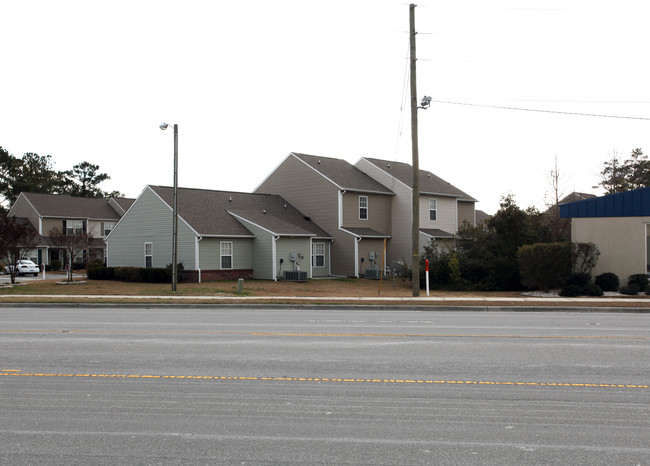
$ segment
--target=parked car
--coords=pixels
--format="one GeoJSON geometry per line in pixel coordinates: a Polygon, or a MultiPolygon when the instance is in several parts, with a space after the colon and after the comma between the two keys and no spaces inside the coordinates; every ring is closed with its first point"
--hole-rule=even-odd
{"type": "MultiPolygon", "coordinates": [[[[20,260],[17,266],[16,275],[20,276],[21,275],[34,274],[32,275],[37,276],[40,270],[38,266],[30,260],[20,260]]],[[[5,273],[10,274],[14,266],[13,265],[5,266],[5,273]]]]}

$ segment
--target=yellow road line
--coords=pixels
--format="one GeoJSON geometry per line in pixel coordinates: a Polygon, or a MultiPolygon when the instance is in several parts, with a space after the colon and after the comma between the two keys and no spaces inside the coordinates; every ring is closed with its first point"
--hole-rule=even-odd
{"type": "Polygon", "coordinates": [[[607,336],[587,335],[583,336],[569,335],[522,335],[516,334],[512,335],[502,334],[437,334],[415,333],[346,333],[310,332],[247,332],[171,331],[123,330],[38,330],[16,329],[0,329],[0,333],[66,333],[81,334],[85,333],[98,334],[152,334],[175,335],[235,335],[258,336],[270,336],[319,337],[353,337],[384,338],[388,337],[401,338],[502,338],[525,339],[584,339],[607,340],[650,340],[650,337],[634,336],[607,336]]]}
{"type": "Polygon", "coordinates": [[[634,384],[609,384],[587,383],[553,382],[530,382],[496,381],[448,380],[389,379],[347,378],[280,377],[219,376],[173,375],[149,375],[127,374],[53,373],[23,373],[19,371],[13,370],[0,372],[0,376],[15,377],[59,377],[82,378],[109,378],[132,379],[184,379],[251,381],[276,381],[299,382],[334,382],[380,384],[427,384],[450,385],[493,385],[553,387],[578,387],[601,388],[622,388],[649,389],[650,385],[634,384]]]}

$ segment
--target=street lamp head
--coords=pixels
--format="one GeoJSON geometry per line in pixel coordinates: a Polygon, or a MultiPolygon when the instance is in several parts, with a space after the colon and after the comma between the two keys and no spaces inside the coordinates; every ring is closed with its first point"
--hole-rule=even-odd
{"type": "Polygon", "coordinates": [[[166,123],[164,123],[159,126],[161,130],[166,130],[169,125],[166,123]]]}
{"type": "Polygon", "coordinates": [[[421,103],[419,108],[426,109],[429,107],[432,100],[432,97],[428,96],[424,96],[422,99],[421,103]]]}

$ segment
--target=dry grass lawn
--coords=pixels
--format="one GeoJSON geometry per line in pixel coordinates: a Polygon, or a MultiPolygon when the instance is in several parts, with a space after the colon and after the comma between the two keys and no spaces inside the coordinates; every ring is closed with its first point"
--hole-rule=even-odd
{"type": "MultiPolygon", "coordinates": [[[[61,285],[57,283],[65,279],[64,275],[48,274],[47,280],[30,280],[18,279],[19,285],[11,287],[0,286],[0,302],[144,302],[141,298],[129,298],[134,297],[156,296],[155,303],[173,302],[180,297],[184,303],[217,303],[221,302],[236,303],[238,298],[245,298],[248,303],[255,298],[260,302],[290,303],[295,304],[302,302],[295,297],[326,297],[333,298],[318,303],[350,303],[344,298],[381,297],[375,304],[410,304],[403,301],[392,302],[384,298],[412,298],[411,282],[400,279],[383,281],[350,278],[323,280],[310,280],[304,283],[260,280],[245,280],[243,294],[237,294],[238,281],[224,281],[199,283],[179,283],[176,292],[171,292],[171,284],[130,283],[114,281],[87,280],[83,283],[77,279],[74,284],[61,285]],[[193,295],[200,298],[192,300],[193,295]],[[81,298],[88,295],[92,298],[81,298]]],[[[514,305],[519,306],[561,306],[612,307],[612,303],[600,303],[588,298],[572,300],[569,304],[549,299],[542,302],[507,302],[510,297],[522,298],[523,294],[516,292],[465,292],[431,291],[430,297],[454,298],[454,301],[445,301],[445,306],[488,305],[487,301],[476,301],[481,298],[491,298],[490,306],[514,305]],[[504,302],[495,300],[504,297],[504,302]]],[[[644,302],[631,303],[621,300],[613,305],[625,307],[650,307],[650,296],[638,295],[644,302]]],[[[410,303],[427,304],[414,298],[410,303]]],[[[420,296],[427,295],[423,289],[420,296]]],[[[364,305],[374,302],[363,301],[364,305]]]]}

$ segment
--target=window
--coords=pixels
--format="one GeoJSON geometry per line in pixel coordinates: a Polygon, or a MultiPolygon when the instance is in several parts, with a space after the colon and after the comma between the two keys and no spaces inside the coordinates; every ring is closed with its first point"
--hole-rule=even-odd
{"type": "Polygon", "coordinates": [[[145,242],[144,245],[145,267],[148,268],[152,268],[153,264],[152,249],[152,243],[150,242],[145,242]]]}
{"type": "Polygon", "coordinates": [[[367,220],[368,218],[368,197],[366,196],[359,196],[359,219],[363,220],[367,220]]]}
{"type": "Polygon", "coordinates": [[[233,251],[233,242],[220,242],[220,251],[221,265],[221,269],[233,269],[233,257],[232,259],[233,251]]]}
{"type": "Polygon", "coordinates": [[[64,231],[66,235],[83,235],[83,220],[65,220],[64,223],[64,231]]]}
{"type": "Polygon", "coordinates": [[[112,230],[115,227],[116,223],[117,222],[104,222],[104,236],[107,236],[112,230]]]}
{"type": "Polygon", "coordinates": [[[312,248],[312,266],[319,267],[325,267],[325,243],[313,243],[312,248]]]}
{"type": "Polygon", "coordinates": [[[433,198],[429,198],[429,218],[434,221],[437,220],[437,199],[433,198]]]}

